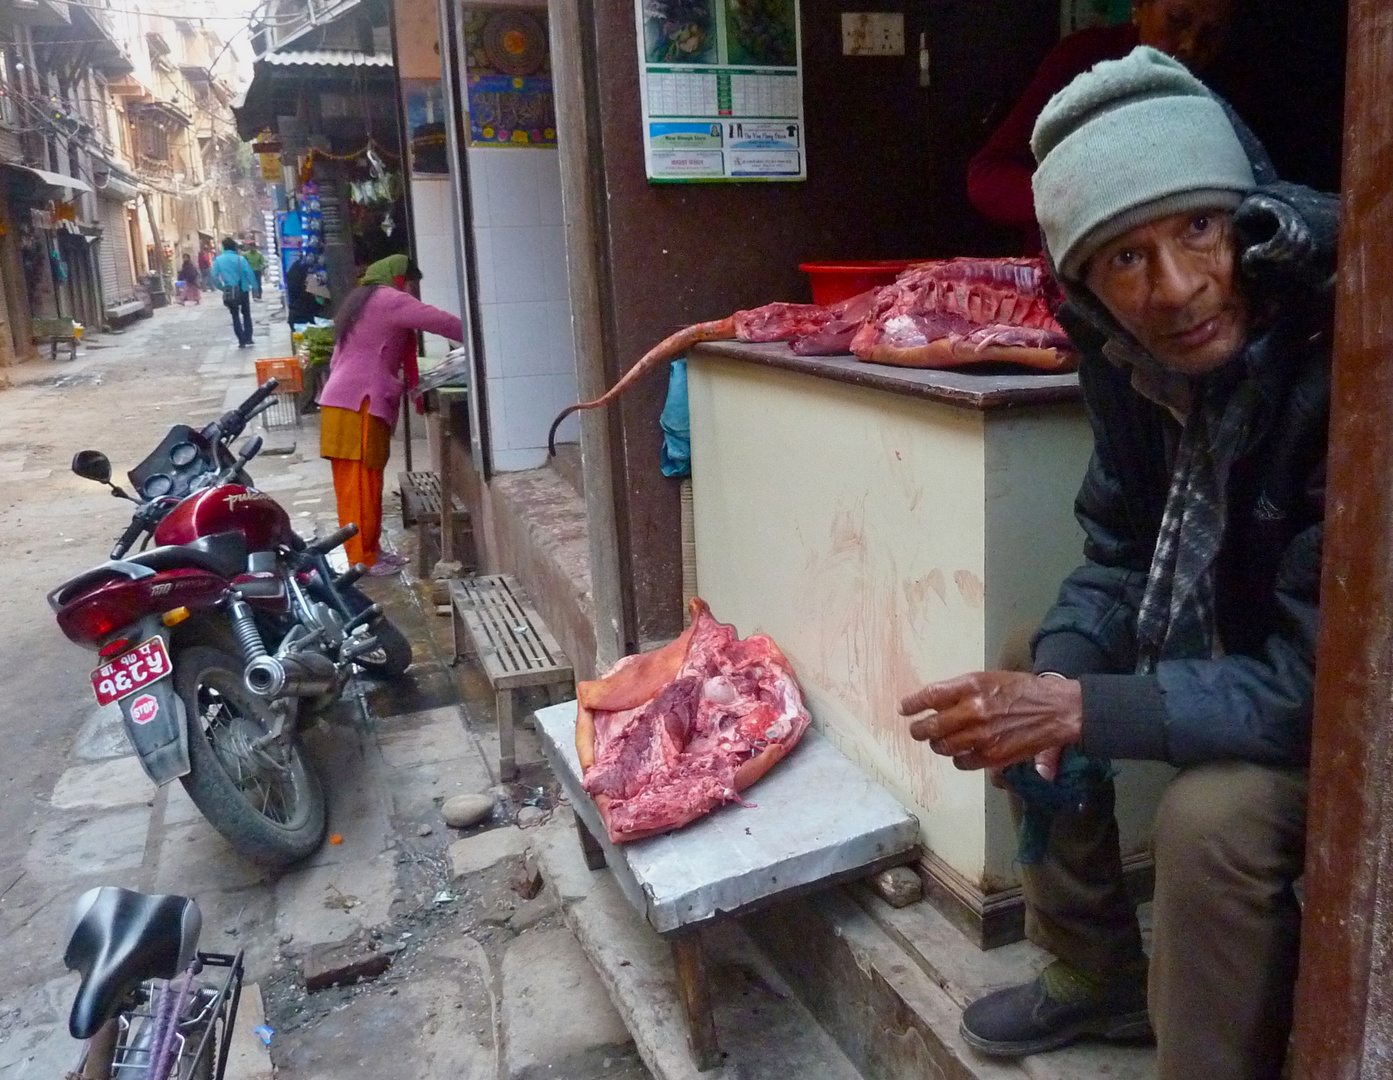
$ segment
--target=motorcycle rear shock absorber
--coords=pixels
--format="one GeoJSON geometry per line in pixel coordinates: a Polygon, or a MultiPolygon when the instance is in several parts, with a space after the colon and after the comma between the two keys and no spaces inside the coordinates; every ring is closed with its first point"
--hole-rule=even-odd
{"type": "Polygon", "coordinates": [[[250,606],[238,596],[234,595],[228,607],[234,633],[242,650],[244,661],[249,664],[268,655],[250,606]]]}

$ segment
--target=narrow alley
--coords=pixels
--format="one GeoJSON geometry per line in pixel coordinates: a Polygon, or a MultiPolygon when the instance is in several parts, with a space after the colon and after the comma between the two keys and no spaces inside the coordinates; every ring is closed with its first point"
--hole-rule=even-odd
{"type": "MultiPolygon", "coordinates": [[[[522,858],[527,843],[515,820],[535,830],[548,819],[556,797],[530,730],[519,730],[520,781],[498,788],[491,718],[464,704],[471,675],[449,664],[449,620],[438,618],[410,576],[369,582],[368,590],[413,642],[416,663],[392,686],[367,684],[305,738],[328,791],[330,842],[305,863],[276,876],[240,859],[201,817],[178,783],[157,791],[132,756],[117,708],[95,706],[86,676],[94,658],[62,637],[44,597],[56,584],[101,561],[128,520],[128,507],[67,469],[75,450],[98,447],[111,457],[117,481],[177,422],[205,423],[252,390],[255,358],[289,354],[289,335],[271,291],[254,309],[255,348],[238,350],[221,303],[162,310],[123,333],[88,341],[75,360],[10,368],[12,385],[0,395],[0,547],[14,562],[11,587],[0,592],[7,645],[0,653],[0,943],[8,960],[0,974],[0,1078],[60,1077],[77,1059],[65,1025],[77,978],[61,964],[73,899],[99,883],[195,896],[203,911],[202,949],[248,954],[239,1038],[262,1020],[274,1030],[269,1049],[232,1057],[228,1077],[327,1078],[644,1077],[646,1073],[590,966],[522,858]],[[333,946],[391,956],[391,968],[374,981],[305,994],[302,971],[333,946]],[[448,795],[491,792],[494,816],[465,834],[446,828],[438,807],[448,795]],[[491,837],[493,856],[452,863],[450,845],[477,834],[491,837]]],[[[316,420],[309,415],[301,427],[265,431],[268,450],[249,467],[260,488],[283,503],[301,535],[324,534],[337,526],[328,465],[319,458],[316,420]]],[[[388,544],[406,544],[392,499],[387,506],[388,544]]]]}

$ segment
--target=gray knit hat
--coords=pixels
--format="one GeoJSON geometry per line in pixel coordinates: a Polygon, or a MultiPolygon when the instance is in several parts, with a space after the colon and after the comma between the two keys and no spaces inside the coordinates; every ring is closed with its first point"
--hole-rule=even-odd
{"type": "Polygon", "coordinates": [[[1150,47],[1138,46],[1126,58],[1099,63],[1052,97],[1037,120],[1030,145],[1039,164],[1032,183],[1037,215],[1051,257],[1062,276],[1077,280],[1088,258],[1106,243],[1137,226],[1174,213],[1201,208],[1232,209],[1256,186],[1252,167],[1222,105],[1181,63],[1150,47]]]}

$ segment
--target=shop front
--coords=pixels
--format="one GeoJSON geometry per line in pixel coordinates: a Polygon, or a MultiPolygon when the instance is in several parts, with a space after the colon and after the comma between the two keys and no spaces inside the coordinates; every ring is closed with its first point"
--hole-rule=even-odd
{"type": "Polygon", "coordinates": [[[109,326],[117,326],[148,311],[145,300],[138,291],[132,239],[135,222],[135,203],[139,194],[135,178],[107,162],[105,171],[97,171],[98,212],[102,233],[98,247],[98,267],[102,290],[104,322],[109,326]]]}
{"type": "MultiPolygon", "coordinates": [[[[83,193],[92,194],[93,188],[81,179],[30,167],[4,163],[0,165],[0,181],[5,184],[18,259],[26,315],[16,320],[12,303],[11,318],[17,340],[32,338],[32,319],[72,319],[84,323],[98,313],[99,289],[91,247],[100,229],[86,217],[80,202],[83,193]]],[[[33,342],[26,339],[17,354],[28,355],[33,342]]]]}
{"type": "Polygon", "coordinates": [[[277,215],[277,241],[287,273],[295,261],[302,261],[312,280],[315,294],[337,302],[350,292],[365,266],[392,253],[411,251],[410,210],[403,178],[392,56],[386,52],[364,54],[344,47],[266,53],[257,59],[254,77],[241,106],[236,109],[239,134],[277,148],[287,202],[277,215]]]}
{"type": "MultiPolygon", "coordinates": [[[[1071,510],[1091,443],[1073,375],[910,373],[846,357],[795,357],[786,346],[699,345],[689,356],[696,588],[741,634],[768,631],[790,655],[812,698],[814,721],[920,816],[924,882],[974,940],[992,945],[1019,933],[1021,911],[1014,870],[1015,838],[1005,799],[979,774],[961,774],[909,739],[897,699],[927,681],[998,665],[1005,645],[1038,624],[1083,547],[1071,510]]],[[[1042,59],[1086,7],[1048,2],[913,6],[863,20],[813,0],[750,12],[743,6],[609,3],[555,3],[550,11],[579,397],[594,398],[674,329],[776,301],[809,301],[802,263],[1022,255],[1020,236],[989,223],[968,202],[968,163],[1014,105],[1042,59]]],[[[667,374],[660,369],[607,409],[581,415],[597,668],[681,630],[684,573],[679,484],[658,469],[667,374]]],[[[1263,59],[1290,47],[1298,21],[1269,12],[1265,23],[1236,25],[1224,76],[1254,107],[1255,124],[1303,94],[1263,59]]],[[[1124,843],[1136,883],[1145,891],[1147,830],[1165,769],[1125,769],[1120,782],[1124,843]]],[[[1303,91],[1313,110],[1326,108],[1339,78],[1338,13],[1326,12],[1301,30],[1332,67],[1303,91]]],[[[1267,120],[1262,130],[1296,179],[1316,181],[1327,155],[1294,153],[1292,133],[1267,120]]],[[[1338,107],[1310,124],[1338,140],[1338,107]]]]}
{"type": "MultiPolygon", "coordinates": [[[[454,464],[483,540],[483,568],[519,573],[582,674],[672,638],[682,629],[685,578],[740,633],[769,632],[791,656],[809,692],[815,724],[916,813],[922,829],[919,870],[941,907],[980,945],[1019,937],[1022,907],[1014,873],[1015,837],[1005,798],[978,773],[960,774],[909,739],[898,697],[933,679],[998,665],[1005,647],[1040,621],[1083,547],[1071,510],[1092,438],[1073,375],[908,373],[846,356],[815,361],[778,346],[701,345],[689,355],[694,544],[684,567],[680,484],[658,468],[667,370],[645,376],[625,397],[557,434],[580,442],[581,539],[554,557],[528,549],[537,530],[507,498],[509,471],[543,464],[519,429],[570,376],[560,362],[573,356],[576,397],[594,399],[674,329],[776,301],[809,301],[802,263],[1018,255],[1021,237],[982,218],[968,201],[968,163],[1019,98],[1041,60],[1088,7],[1045,0],[902,8],[861,18],[816,0],[760,6],[555,1],[548,6],[545,68],[529,53],[525,28],[489,27],[490,11],[455,2],[440,4],[449,143],[473,367],[468,414],[452,424],[454,464]],[[489,41],[547,76],[555,101],[569,343],[540,348],[548,268],[534,297],[531,276],[542,179],[523,166],[531,131],[510,123],[508,146],[481,145],[499,111],[489,41]],[[510,367],[528,349],[557,367],[510,367]]],[[[1234,33],[1245,49],[1233,81],[1267,118],[1303,92],[1266,62],[1296,23],[1277,15],[1234,33]]],[[[1134,885],[1146,892],[1148,823],[1167,770],[1126,767],[1120,776],[1122,839],[1134,885]]],[[[1330,154],[1301,156],[1288,132],[1274,143],[1314,181],[1330,154]]],[[[1340,21],[1333,15],[1309,30],[1313,50],[1340,21]]],[[[529,498],[551,485],[546,469],[528,474],[529,498]]],[[[1325,109],[1331,97],[1308,81],[1307,99],[1325,109]]],[[[1337,134],[1338,115],[1311,122],[1337,134]]]]}

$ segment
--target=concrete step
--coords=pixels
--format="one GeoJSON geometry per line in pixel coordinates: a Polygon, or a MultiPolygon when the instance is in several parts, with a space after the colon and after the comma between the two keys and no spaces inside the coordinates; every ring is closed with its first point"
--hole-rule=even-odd
{"type": "Polygon", "coordinates": [[[604,984],[648,1068],[658,1080],[847,1080],[861,1080],[861,1074],[800,1002],[776,970],[736,923],[712,927],[702,934],[713,994],[715,1026],[726,1061],[716,1069],[700,1074],[691,1060],[669,947],[635,912],[608,871],[589,872],[581,859],[571,814],[562,806],[537,838],[536,849],[545,879],[561,900],[567,923],[604,984]]]}
{"type": "Polygon", "coordinates": [[[491,571],[513,574],[524,586],[532,602],[582,678],[591,677],[595,651],[589,541],[585,504],[572,485],[549,467],[524,472],[496,474],[490,485],[492,529],[500,564],[491,571]]]}
{"type": "MultiPolygon", "coordinates": [[[[723,976],[716,1019],[722,1047],[733,1054],[726,1067],[744,1076],[862,1076],[885,1080],[920,1080],[927,1076],[953,1080],[1151,1080],[1156,1073],[1151,1048],[1091,1043],[1016,1061],[991,1060],[967,1047],[957,1032],[964,1006],[985,992],[1033,978],[1049,957],[1025,941],[984,953],[927,902],[896,910],[858,884],[781,904],[742,920],[739,931],[708,935],[706,945],[723,976]],[[780,1002],[780,1023],[751,990],[750,973],[796,998],[797,1009],[780,1002]],[[821,1063],[792,1068],[806,1049],[821,1063]],[[767,1074],[758,1070],[760,1061],[773,1061],[767,1074]]],[[[667,946],[641,921],[621,895],[609,870],[588,871],[581,856],[570,810],[561,806],[550,822],[534,834],[533,843],[546,880],[566,911],[566,919],[602,978],[655,1077],[691,1079],[722,1074],[696,1074],[688,1055],[667,946]]]]}
{"type": "Polygon", "coordinates": [[[548,463],[550,468],[565,480],[580,497],[584,498],[584,480],[580,445],[576,443],[559,443],[556,448],[557,453],[548,463]]]}
{"type": "Polygon", "coordinates": [[[918,1080],[927,1075],[953,1080],[1149,1080],[1156,1074],[1151,1048],[1088,1043],[1015,1061],[988,1058],[965,1046],[958,1032],[963,1007],[985,991],[1031,980],[1049,957],[1026,942],[983,953],[927,902],[896,911],[863,887],[854,885],[786,904],[743,920],[747,931],[862,1072],[886,1080],[918,1080]]]}
{"type": "Polygon", "coordinates": [[[561,928],[523,933],[509,945],[502,961],[502,1013],[504,1072],[509,1080],[550,1080],[554,1077],[578,1080],[620,1080],[615,1065],[635,1080],[645,1076],[642,1066],[632,1059],[632,1040],[620,1016],[615,1011],[595,971],[569,930],[561,928]]]}

